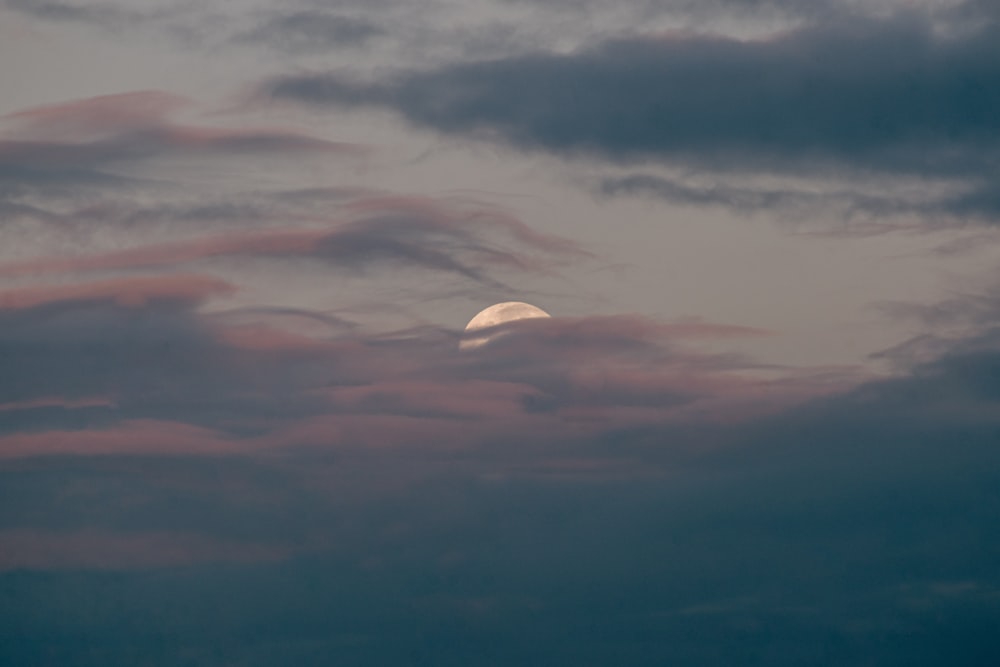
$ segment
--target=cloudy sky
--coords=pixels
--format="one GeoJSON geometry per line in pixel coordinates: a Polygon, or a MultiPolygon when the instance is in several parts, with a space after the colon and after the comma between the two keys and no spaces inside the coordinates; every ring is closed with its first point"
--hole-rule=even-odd
{"type": "Polygon", "coordinates": [[[71,666],[123,665],[1000,665],[1000,175],[1000,5],[994,0],[304,0],[174,1],[0,0],[0,664],[71,666]],[[535,303],[554,317],[504,325],[492,344],[460,351],[463,327],[480,309],[507,299],[535,303]]]}

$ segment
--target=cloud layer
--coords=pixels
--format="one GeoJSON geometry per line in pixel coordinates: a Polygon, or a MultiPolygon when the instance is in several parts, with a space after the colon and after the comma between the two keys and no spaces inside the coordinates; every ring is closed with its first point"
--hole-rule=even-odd
{"type": "MultiPolygon", "coordinates": [[[[781,174],[843,174],[845,170],[877,176],[937,179],[961,185],[964,191],[938,203],[936,214],[994,219],[1000,148],[997,144],[1000,101],[994,81],[1000,77],[999,24],[980,11],[982,20],[959,28],[942,26],[917,12],[897,12],[881,18],[850,14],[828,22],[812,23],[759,39],[692,33],[634,36],[605,40],[567,54],[541,52],[477,62],[446,64],[436,69],[398,72],[371,80],[349,78],[340,73],[291,75],[276,78],[264,87],[267,95],[314,105],[392,108],[415,125],[569,155],[597,156],[619,163],[654,161],[724,174],[760,170],[781,174]]],[[[725,204],[730,187],[715,196],[686,196],[662,183],[643,190],[690,202],[706,198],[725,204]]],[[[765,205],[781,197],[757,189],[746,196],[765,205]]],[[[881,208],[914,206],[912,201],[887,199],[881,208]]]]}
{"type": "Polygon", "coordinates": [[[207,290],[150,286],[144,299],[113,300],[108,286],[6,312],[4,359],[21,358],[20,373],[5,369],[5,423],[18,429],[0,436],[5,501],[0,517],[6,605],[6,659],[37,662],[43,654],[72,661],[84,638],[94,655],[210,664],[218,654],[248,664],[292,654],[304,664],[325,664],[329,659],[492,663],[534,657],[553,665],[630,658],[636,665],[750,654],[749,664],[798,664],[802,659],[888,662],[978,664],[996,656],[989,632],[998,588],[992,522],[997,500],[997,338],[991,331],[895,379],[870,382],[799,404],[806,380],[771,388],[772,401],[759,404],[766,383],[750,380],[735,362],[681,351],[681,340],[742,332],[709,325],[663,326],[636,318],[535,321],[514,329],[490,353],[458,353],[456,336],[427,332],[314,340],[272,330],[221,326],[192,309],[207,290]],[[156,644],[147,620],[128,625],[137,608],[155,616],[157,631],[172,637],[169,647],[156,644]],[[33,399],[62,390],[65,401],[33,399]],[[83,618],[77,598],[92,599],[83,618]]]}
{"type": "Polygon", "coordinates": [[[1000,163],[1000,16],[990,2],[735,0],[603,3],[586,0],[371,1],[180,5],[0,0],[14,61],[31,63],[0,121],[0,665],[463,665],[1000,665],[995,632],[1000,622],[1000,290],[987,280],[991,230],[957,233],[956,223],[997,221],[1000,163]],[[711,206],[771,221],[849,219],[862,231],[919,230],[922,234],[805,238],[689,206],[711,206]],[[486,304],[513,299],[535,302],[555,317],[497,324],[489,344],[469,349],[462,325],[486,304]],[[882,349],[854,365],[824,366],[795,347],[836,348],[875,338],[882,349]],[[945,238],[931,255],[908,264],[910,255],[929,229],[945,238]],[[930,276],[951,272],[968,280],[940,299],[930,276]],[[220,95],[213,105],[159,89],[166,86],[220,95]],[[767,364],[748,350],[777,348],[767,364]]]}

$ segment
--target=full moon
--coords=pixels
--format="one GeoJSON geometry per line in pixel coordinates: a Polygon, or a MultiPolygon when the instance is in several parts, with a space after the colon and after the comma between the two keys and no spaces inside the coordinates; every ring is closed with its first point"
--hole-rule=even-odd
{"type": "MultiPolygon", "coordinates": [[[[483,310],[471,319],[465,328],[466,335],[481,329],[485,329],[508,322],[525,319],[546,318],[551,317],[547,312],[533,305],[522,302],[511,301],[495,304],[483,310]]],[[[465,338],[460,344],[460,349],[472,349],[477,348],[488,343],[501,334],[493,333],[492,334],[465,338]]]]}

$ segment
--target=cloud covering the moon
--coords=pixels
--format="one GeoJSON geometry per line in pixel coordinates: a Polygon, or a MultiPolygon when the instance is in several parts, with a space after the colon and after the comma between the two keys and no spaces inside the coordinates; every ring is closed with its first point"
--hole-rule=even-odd
{"type": "Polygon", "coordinates": [[[484,346],[504,332],[495,329],[506,323],[529,319],[544,318],[551,317],[548,313],[536,306],[522,302],[502,302],[488,307],[475,315],[465,327],[465,334],[460,344],[460,349],[469,350],[484,346]]]}

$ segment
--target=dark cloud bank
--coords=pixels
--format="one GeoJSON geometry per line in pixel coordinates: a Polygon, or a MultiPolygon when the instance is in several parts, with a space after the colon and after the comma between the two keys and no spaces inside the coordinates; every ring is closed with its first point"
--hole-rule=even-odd
{"type": "Polygon", "coordinates": [[[252,326],[202,314],[198,306],[233,289],[214,278],[191,275],[121,279],[61,288],[8,291],[0,302],[0,479],[0,660],[5,664],[112,665],[325,664],[476,665],[846,664],[985,665],[1000,659],[992,630],[1000,620],[1000,546],[995,525],[1000,509],[999,337],[989,327],[894,379],[873,381],[801,403],[788,394],[808,390],[807,379],[785,381],[768,404],[739,360],[695,353],[685,340],[760,333],[705,323],[666,325],[635,317],[556,319],[513,327],[489,349],[459,354],[456,333],[423,329],[381,336],[336,327],[320,338],[270,323],[252,326]]]}
{"type": "MultiPolygon", "coordinates": [[[[702,34],[625,37],[599,43],[569,54],[535,53],[488,61],[446,65],[430,71],[404,71],[368,82],[336,74],[291,75],[273,80],[264,88],[272,96],[316,105],[377,106],[393,109],[416,125],[570,155],[598,157],[621,163],[662,163],[722,174],[751,171],[830,177],[895,177],[937,179],[960,186],[960,191],[915,214],[994,219],[997,212],[997,174],[1000,169],[1000,30],[994,13],[969,3],[940,21],[916,12],[896,12],[882,18],[841,14],[757,41],[702,34]]],[[[729,189],[686,190],[651,173],[639,173],[606,182],[604,192],[638,191],[688,203],[718,203],[736,208],[729,189]]],[[[876,215],[896,207],[915,208],[912,201],[857,199],[855,207],[876,215]]],[[[751,192],[766,205],[785,206],[788,201],[767,192],[751,192]]]]}

